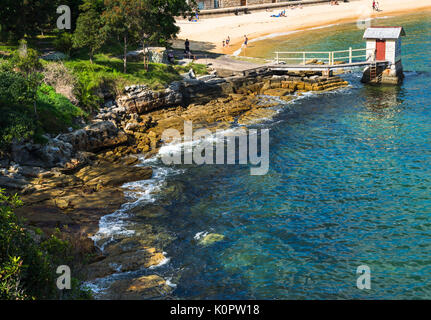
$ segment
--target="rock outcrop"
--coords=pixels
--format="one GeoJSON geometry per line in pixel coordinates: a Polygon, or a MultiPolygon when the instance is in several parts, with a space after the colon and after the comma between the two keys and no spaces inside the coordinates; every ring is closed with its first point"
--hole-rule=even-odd
{"type": "Polygon", "coordinates": [[[48,168],[56,166],[62,166],[69,161],[74,151],[72,145],[66,141],[61,140],[63,139],[54,138],[49,140],[45,145],[29,143],[22,144],[14,143],[11,147],[11,159],[15,162],[25,166],[42,167],[48,168]]]}
{"type": "Polygon", "coordinates": [[[161,91],[154,91],[143,85],[141,85],[126,87],[124,95],[119,97],[116,102],[119,107],[124,107],[127,113],[135,113],[142,114],[154,110],[163,106],[170,106],[182,104],[182,96],[178,89],[179,89],[175,83],[166,89],[161,91]]]}
{"type": "Polygon", "coordinates": [[[86,127],[70,133],[58,135],[57,139],[65,142],[71,145],[75,151],[97,151],[108,148],[111,148],[127,142],[127,135],[121,130],[111,121],[104,121],[100,122],[97,122],[86,127]]]}

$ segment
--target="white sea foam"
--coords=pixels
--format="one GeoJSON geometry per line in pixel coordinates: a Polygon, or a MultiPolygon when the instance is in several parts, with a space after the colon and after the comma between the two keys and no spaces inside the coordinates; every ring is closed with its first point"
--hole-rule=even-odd
{"type": "Polygon", "coordinates": [[[103,251],[106,246],[114,241],[118,238],[125,237],[129,237],[134,235],[133,224],[128,221],[130,210],[145,203],[150,203],[156,200],[155,194],[162,189],[165,183],[167,176],[179,173],[183,171],[164,167],[157,167],[153,169],[153,176],[151,179],[127,183],[122,186],[125,190],[125,195],[132,201],[122,205],[120,209],[111,214],[106,215],[101,218],[99,222],[99,230],[92,238],[96,246],[103,251]]]}
{"type": "Polygon", "coordinates": [[[163,252],[163,254],[165,257],[159,264],[155,265],[149,267],[149,269],[153,269],[158,268],[169,263],[170,259],[169,257],[166,257],[167,253],[165,252],[163,252]]]}
{"type": "Polygon", "coordinates": [[[171,282],[172,278],[170,277],[165,279],[167,285],[173,288],[176,288],[177,286],[178,285],[171,282]]]}
{"type": "Polygon", "coordinates": [[[208,233],[207,231],[202,231],[197,233],[196,233],[194,237],[195,240],[199,240],[209,234],[208,233]]]}
{"type": "Polygon", "coordinates": [[[221,130],[212,134],[203,139],[195,140],[191,141],[181,142],[177,141],[170,143],[164,145],[160,148],[157,157],[161,157],[164,155],[181,153],[187,148],[192,148],[202,144],[213,144],[224,139],[224,137],[234,133],[239,128],[227,128],[229,129],[221,130]]]}

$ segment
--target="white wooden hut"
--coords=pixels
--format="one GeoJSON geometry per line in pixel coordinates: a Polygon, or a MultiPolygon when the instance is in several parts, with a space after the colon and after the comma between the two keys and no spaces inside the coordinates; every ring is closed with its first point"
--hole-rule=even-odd
{"type": "Polygon", "coordinates": [[[401,60],[401,37],[406,35],[403,27],[371,27],[366,29],[363,38],[366,40],[366,44],[368,60],[379,62],[384,61],[388,61],[388,68],[383,71],[383,76],[387,78],[391,77],[402,78],[403,70],[401,60]]]}

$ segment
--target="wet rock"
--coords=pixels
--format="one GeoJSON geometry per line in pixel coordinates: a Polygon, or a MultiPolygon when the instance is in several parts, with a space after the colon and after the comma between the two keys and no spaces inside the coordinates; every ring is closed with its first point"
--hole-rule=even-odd
{"type": "Polygon", "coordinates": [[[152,168],[148,167],[131,167],[120,164],[115,164],[103,161],[96,165],[88,166],[80,170],[75,175],[80,179],[88,186],[104,187],[109,186],[120,186],[128,182],[150,179],[152,176],[152,168]]]}
{"type": "Polygon", "coordinates": [[[109,299],[120,300],[132,300],[151,299],[162,298],[170,294],[173,290],[173,288],[167,285],[166,281],[158,275],[150,275],[132,279],[120,280],[115,282],[111,285],[105,298],[109,299]]]}
{"type": "Polygon", "coordinates": [[[258,109],[253,109],[245,113],[238,118],[237,123],[243,125],[249,125],[253,123],[261,122],[265,120],[270,118],[276,114],[276,111],[271,109],[266,109],[260,108],[258,109]]]}
{"type": "Polygon", "coordinates": [[[149,247],[144,247],[143,249],[130,251],[118,254],[110,254],[103,260],[90,264],[87,269],[87,278],[88,280],[104,277],[114,273],[121,272],[133,271],[158,265],[166,259],[162,252],[157,251],[157,249],[149,247]]]}
{"type": "Polygon", "coordinates": [[[142,218],[154,218],[162,216],[166,216],[170,213],[169,212],[161,206],[152,204],[148,204],[150,205],[147,205],[143,208],[139,210],[134,212],[135,217],[142,218]]]}

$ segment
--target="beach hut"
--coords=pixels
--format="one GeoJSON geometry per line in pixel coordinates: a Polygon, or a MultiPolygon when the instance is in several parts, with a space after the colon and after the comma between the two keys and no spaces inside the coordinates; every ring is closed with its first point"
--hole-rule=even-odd
{"type": "Polygon", "coordinates": [[[398,82],[402,78],[403,70],[401,60],[401,37],[406,35],[403,27],[398,26],[396,27],[373,27],[367,28],[363,36],[366,41],[367,55],[368,60],[377,62],[388,61],[388,67],[381,72],[379,82],[384,82],[393,83],[394,81],[398,82]]]}

